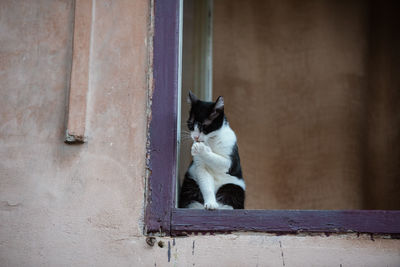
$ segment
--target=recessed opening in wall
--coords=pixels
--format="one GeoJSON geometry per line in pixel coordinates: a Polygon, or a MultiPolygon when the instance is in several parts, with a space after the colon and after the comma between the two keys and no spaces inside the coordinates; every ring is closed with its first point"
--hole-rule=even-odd
{"type": "Polygon", "coordinates": [[[236,1],[228,0],[208,1],[184,0],[183,5],[182,72],[180,124],[178,181],[180,186],[192,159],[190,150],[193,142],[183,133],[189,131],[186,124],[190,107],[186,99],[190,88],[201,100],[215,101],[219,95],[224,97],[224,109],[231,127],[236,133],[244,179],[246,183],[246,209],[352,209],[376,209],[393,210],[400,209],[400,75],[400,24],[393,10],[399,10],[397,1],[236,1]]]}

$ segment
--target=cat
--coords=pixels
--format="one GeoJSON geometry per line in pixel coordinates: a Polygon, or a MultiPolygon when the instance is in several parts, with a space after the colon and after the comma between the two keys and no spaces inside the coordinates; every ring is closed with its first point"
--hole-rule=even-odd
{"type": "Polygon", "coordinates": [[[194,142],[191,148],[191,152],[193,159],[185,175],[180,193],[179,204],[179,208],[188,208],[214,210],[217,209],[244,209],[245,191],[245,183],[243,178],[238,149],[236,135],[230,127],[224,112],[224,99],[220,95],[215,102],[208,102],[199,100],[192,92],[189,92],[188,101],[191,105],[189,116],[187,123],[192,138],[194,142]]]}

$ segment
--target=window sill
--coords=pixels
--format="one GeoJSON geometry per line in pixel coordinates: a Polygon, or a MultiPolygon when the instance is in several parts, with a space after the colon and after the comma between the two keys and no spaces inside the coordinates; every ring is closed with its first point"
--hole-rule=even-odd
{"type": "Polygon", "coordinates": [[[389,234],[396,234],[400,233],[400,224],[396,223],[400,218],[400,211],[366,210],[218,210],[214,211],[181,209],[173,209],[171,219],[171,235],[184,235],[197,232],[215,232],[226,233],[238,231],[266,232],[280,234],[295,234],[303,232],[312,233],[350,233],[389,234]]]}

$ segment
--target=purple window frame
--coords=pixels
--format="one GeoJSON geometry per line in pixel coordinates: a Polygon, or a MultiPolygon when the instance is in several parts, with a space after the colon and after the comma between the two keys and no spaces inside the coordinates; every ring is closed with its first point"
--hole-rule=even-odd
{"type": "Polygon", "coordinates": [[[150,126],[148,155],[149,159],[147,167],[150,173],[147,188],[145,219],[145,230],[146,234],[155,233],[174,236],[200,232],[224,232],[243,231],[266,232],[280,234],[293,234],[301,232],[320,233],[345,233],[349,232],[390,235],[394,237],[400,237],[400,211],[396,210],[238,210],[218,210],[214,211],[182,209],[175,209],[176,160],[177,149],[176,137],[177,133],[178,81],[179,27],[179,20],[180,0],[155,0],[154,7],[153,71],[154,79],[154,92],[152,98],[152,113],[150,126]]]}

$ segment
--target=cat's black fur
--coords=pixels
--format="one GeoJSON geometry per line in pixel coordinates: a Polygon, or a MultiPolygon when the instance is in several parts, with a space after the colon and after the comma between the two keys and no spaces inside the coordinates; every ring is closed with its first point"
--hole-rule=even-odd
{"type": "Polygon", "coordinates": [[[187,125],[190,131],[193,131],[194,122],[200,122],[200,130],[206,134],[216,130],[220,129],[226,119],[224,114],[224,110],[219,110],[216,119],[212,120],[211,125],[203,126],[204,122],[208,119],[213,110],[215,103],[213,102],[207,102],[198,100],[191,105],[190,115],[188,120],[187,125]]]}

